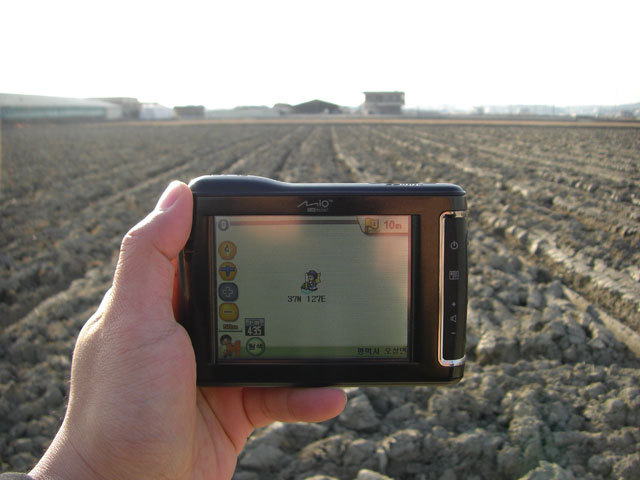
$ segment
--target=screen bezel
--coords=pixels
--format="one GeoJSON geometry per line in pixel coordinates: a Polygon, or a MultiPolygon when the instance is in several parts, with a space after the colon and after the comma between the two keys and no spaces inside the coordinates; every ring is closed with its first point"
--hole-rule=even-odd
{"type": "MultiPolygon", "coordinates": [[[[220,342],[218,340],[218,314],[219,300],[217,292],[218,283],[217,268],[217,257],[216,253],[217,245],[215,223],[216,216],[207,216],[206,218],[210,241],[212,241],[209,271],[212,285],[211,291],[210,326],[212,334],[212,343],[210,364],[262,364],[269,363],[273,364],[326,363],[364,363],[397,362],[408,363],[411,359],[413,314],[414,310],[413,306],[414,296],[412,290],[416,257],[413,252],[419,243],[416,239],[419,221],[417,215],[395,215],[409,217],[408,259],[408,272],[406,290],[406,324],[407,336],[405,340],[407,352],[406,357],[332,357],[301,357],[297,359],[285,358],[277,358],[235,359],[231,361],[219,361],[220,342]]],[[[356,215],[322,215],[322,217],[338,217],[373,216],[379,214],[364,213],[356,215]]],[[[303,218],[317,218],[321,216],[306,213],[294,216],[303,218]]],[[[259,215],[266,218],[271,217],[293,216],[273,213],[268,215],[259,215]]],[[[228,213],[217,217],[232,217],[228,213]]],[[[250,215],[232,215],[236,218],[250,215]]]]}
{"type": "Polygon", "coordinates": [[[438,362],[439,336],[439,263],[440,213],[454,209],[461,210],[467,208],[464,197],[454,196],[329,195],[321,195],[331,206],[327,212],[313,212],[314,216],[330,216],[372,214],[383,215],[412,215],[417,225],[413,229],[411,307],[410,322],[409,361],[397,361],[337,362],[285,361],[257,363],[212,363],[214,341],[211,323],[213,303],[216,296],[212,288],[210,260],[213,254],[208,217],[219,215],[306,215],[310,214],[299,206],[310,198],[298,195],[249,196],[218,196],[194,193],[194,213],[192,233],[181,262],[185,265],[185,290],[191,293],[186,299],[188,307],[183,324],[191,336],[196,356],[198,383],[202,385],[321,385],[451,383],[462,378],[463,366],[443,366],[438,362]]]}

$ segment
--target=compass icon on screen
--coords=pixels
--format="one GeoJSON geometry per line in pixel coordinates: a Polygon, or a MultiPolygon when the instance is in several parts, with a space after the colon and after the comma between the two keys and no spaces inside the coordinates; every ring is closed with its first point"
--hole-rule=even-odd
{"type": "Polygon", "coordinates": [[[235,301],[238,297],[238,286],[233,283],[221,283],[218,289],[219,296],[222,300],[230,302],[231,301],[235,301]]]}

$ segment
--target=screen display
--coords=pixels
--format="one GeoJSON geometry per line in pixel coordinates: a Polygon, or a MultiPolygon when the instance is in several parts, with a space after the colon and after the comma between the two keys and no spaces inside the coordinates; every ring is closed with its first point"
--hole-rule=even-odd
{"type": "Polygon", "coordinates": [[[214,280],[213,285],[215,299],[214,324],[215,358],[217,362],[236,362],[304,359],[309,360],[342,360],[347,361],[408,360],[411,269],[411,215],[306,216],[217,216],[213,217],[214,280]]]}

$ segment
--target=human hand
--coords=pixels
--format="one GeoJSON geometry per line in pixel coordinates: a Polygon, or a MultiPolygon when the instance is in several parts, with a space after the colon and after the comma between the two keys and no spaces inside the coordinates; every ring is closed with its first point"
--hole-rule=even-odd
{"type": "Polygon", "coordinates": [[[124,237],[112,288],[106,294],[100,306],[81,331],[73,354],[69,403],[63,424],[48,450],[30,474],[35,480],[54,479],[226,479],[232,477],[237,457],[253,429],[276,421],[322,421],[339,414],[346,402],[344,393],[337,389],[319,389],[215,387],[197,388],[194,353],[187,332],[175,321],[173,301],[176,277],[176,257],[188,238],[192,217],[192,196],[188,186],[174,181],[163,194],[154,210],[124,237]]]}

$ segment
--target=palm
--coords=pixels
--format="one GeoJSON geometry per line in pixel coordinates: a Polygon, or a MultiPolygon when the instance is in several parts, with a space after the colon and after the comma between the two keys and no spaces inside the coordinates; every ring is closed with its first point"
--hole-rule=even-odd
{"type": "Polygon", "coordinates": [[[197,440],[193,447],[193,467],[191,479],[206,479],[217,478],[224,479],[231,478],[235,467],[237,457],[252,429],[247,420],[245,415],[237,416],[224,412],[219,418],[215,412],[222,405],[232,403],[241,406],[242,388],[221,389],[217,390],[200,388],[197,393],[197,429],[196,436],[197,440]],[[233,432],[233,439],[228,435],[226,431],[233,432]]]}
{"type": "MultiPolygon", "coordinates": [[[[275,388],[210,387],[195,388],[195,362],[189,339],[182,327],[174,323],[172,333],[161,338],[145,338],[134,354],[129,354],[126,366],[130,379],[136,372],[135,366],[144,362],[147,366],[138,371],[144,376],[139,379],[141,383],[154,385],[159,388],[119,391],[113,389],[102,394],[114,397],[107,403],[118,401],[139,405],[134,410],[139,413],[125,422],[132,443],[123,445],[115,455],[120,458],[128,452],[133,454],[129,461],[135,468],[136,478],[209,479],[230,479],[235,468],[237,457],[254,428],[266,425],[275,420],[288,421],[321,421],[336,415],[344,407],[344,395],[334,390],[275,388]],[[146,432],[140,436],[132,435],[131,431],[146,432]],[[157,413],[162,413],[162,421],[158,422],[157,413]],[[126,398],[128,392],[135,392],[131,398],[126,398]],[[155,367],[149,369],[149,363],[155,367]]],[[[111,432],[114,438],[128,437],[122,432],[111,432]]],[[[111,458],[114,454],[105,448],[102,452],[111,458]]],[[[127,479],[132,472],[118,471],[127,479]]],[[[112,427],[108,424],[103,426],[107,430],[112,427]]],[[[139,327],[143,322],[134,322],[139,327]]],[[[129,340],[137,335],[128,335],[129,340]]]]}
{"type": "MultiPolygon", "coordinates": [[[[236,458],[254,427],[243,410],[243,388],[195,388],[195,363],[190,342],[184,330],[176,325],[172,333],[162,339],[146,338],[139,350],[141,359],[136,359],[137,355],[129,355],[133,364],[143,359],[155,366],[151,369],[140,369],[148,381],[159,386],[159,390],[146,390],[147,395],[126,400],[139,403],[141,414],[130,420],[129,427],[133,430],[148,430],[151,422],[157,423],[157,412],[163,412],[161,425],[153,429],[153,435],[143,437],[138,444],[129,446],[135,457],[130,459],[132,463],[143,460],[142,464],[136,466],[136,478],[209,479],[229,479],[235,470],[236,458]],[[166,353],[174,351],[174,356],[166,353]]],[[[132,472],[121,472],[125,478],[132,472]]],[[[114,392],[118,396],[122,402],[122,393],[114,392]]]]}

